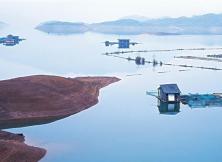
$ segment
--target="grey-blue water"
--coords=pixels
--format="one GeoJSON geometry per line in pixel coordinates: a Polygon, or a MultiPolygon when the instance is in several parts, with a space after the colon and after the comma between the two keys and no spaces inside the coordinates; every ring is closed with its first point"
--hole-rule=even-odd
{"type": "MultiPolygon", "coordinates": [[[[12,129],[6,130],[11,132],[22,133],[26,136],[26,143],[47,149],[47,154],[40,162],[161,162],[221,162],[222,158],[222,142],[221,138],[222,134],[222,108],[191,109],[187,106],[181,105],[180,112],[176,115],[161,115],[158,110],[156,98],[146,95],[146,91],[156,90],[159,84],[172,83],[177,83],[183,93],[201,93],[222,92],[222,71],[216,71],[196,69],[186,69],[189,71],[179,71],[187,68],[167,66],[153,68],[151,65],[139,66],[125,60],[100,55],[105,52],[112,52],[118,50],[115,46],[107,48],[101,42],[108,40],[115,40],[119,38],[128,38],[143,43],[131,49],[134,50],[164,49],[185,48],[208,47],[222,47],[222,36],[153,36],[149,35],[129,36],[104,35],[89,33],[79,35],[59,36],[45,34],[30,28],[11,28],[1,29],[1,35],[5,35],[10,33],[19,35],[28,39],[13,47],[0,46],[0,79],[7,79],[22,76],[37,74],[49,74],[63,76],[85,76],[89,75],[116,76],[121,78],[121,81],[105,88],[100,91],[99,104],[87,110],[62,120],[52,123],[44,125],[12,129]],[[132,74],[143,74],[129,77],[132,74]]],[[[142,56],[149,60],[156,59],[167,63],[184,64],[189,64],[201,66],[222,67],[222,63],[211,62],[195,60],[189,60],[175,59],[174,56],[187,55],[204,56],[208,54],[222,54],[222,51],[185,51],[181,52],[150,53],[142,54],[129,54],[123,55],[134,57],[138,55],[142,56]]]]}

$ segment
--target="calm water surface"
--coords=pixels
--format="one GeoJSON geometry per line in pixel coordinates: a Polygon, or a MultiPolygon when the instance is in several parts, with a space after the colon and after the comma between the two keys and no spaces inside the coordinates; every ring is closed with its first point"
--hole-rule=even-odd
{"type": "MultiPolygon", "coordinates": [[[[85,111],[62,120],[52,123],[44,125],[22,128],[10,129],[6,131],[18,133],[22,132],[26,137],[26,143],[47,149],[47,154],[41,162],[149,162],[195,162],[199,161],[204,162],[221,162],[222,156],[221,152],[222,148],[222,127],[220,126],[222,121],[222,108],[209,108],[191,109],[187,106],[181,105],[180,112],[176,115],[161,115],[158,110],[156,99],[145,94],[147,90],[156,90],[159,84],[172,83],[177,83],[183,93],[203,93],[222,92],[222,71],[215,71],[195,69],[186,69],[189,71],[179,72],[186,68],[178,67],[164,66],[155,68],[150,65],[138,66],[131,62],[116,58],[100,55],[105,52],[112,52],[118,50],[115,46],[107,48],[101,43],[107,40],[115,40],[121,38],[128,38],[143,43],[131,49],[134,50],[165,49],[203,47],[222,47],[222,36],[152,36],[148,35],[130,36],[104,35],[92,33],[88,33],[80,35],[62,36],[49,35],[32,29],[16,28],[11,27],[0,31],[2,36],[10,33],[20,35],[28,39],[19,45],[12,47],[8,47],[0,46],[0,52],[1,56],[0,61],[0,79],[7,79],[22,76],[37,74],[48,74],[73,77],[90,75],[97,76],[118,76],[123,80],[103,89],[100,94],[99,100],[99,104],[85,111]],[[127,77],[132,74],[143,74],[137,76],[127,77]]],[[[222,51],[186,51],[182,52],[175,52],[136,54],[127,54],[123,56],[135,57],[139,55],[144,57],[148,60],[156,59],[167,63],[184,64],[189,64],[222,68],[222,63],[176,59],[173,56],[187,55],[204,56],[208,54],[222,54],[222,51]]]]}

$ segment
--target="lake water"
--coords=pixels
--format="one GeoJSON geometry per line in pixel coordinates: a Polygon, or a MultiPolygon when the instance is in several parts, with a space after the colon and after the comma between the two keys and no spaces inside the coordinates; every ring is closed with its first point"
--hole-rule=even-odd
{"type": "MultiPolygon", "coordinates": [[[[222,127],[220,127],[222,112],[222,108],[208,108],[192,109],[187,106],[181,104],[180,111],[177,115],[168,115],[160,114],[157,105],[157,99],[146,95],[146,91],[155,91],[160,84],[171,83],[177,83],[183,94],[192,93],[205,93],[222,92],[222,71],[204,70],[170,66],[154,67],[152,65],[138,66],[133,62],[117,58],[100,55],[105,52],[119,51],[116,46],[106,47],[101,43],[107,40],[115,41],[120,38],[129,38],[142,44],[135,46],[130,49],[135,50],[190,48],[204,47],[209,48],[222,47],[222,36],[153,36],[149,35],[129,36],[107,35],[89,33],[76,35],[64,36],[49,35],[30,28],[14,28],[12,27],[1,30],[1,35],[6,35],[10,33],[19,35],[27,39],[16,46],[12,47],[0,46],[0,52],[1,56],[0,61],[0,79],[6,79],[35,74],[48,74],[68,77],[83,76],[116,76],[123,79],[119,82],[111,85],[101,90],[98,104],[87,110],[67,118],[48,124],[23,128],[9,129],[7,131],[18,133],[23,133],[26,137],[26,143],[47,149],[47,154],[40,162],[155,162],[195,162],[199,161],[204,162],[220,162],[222,158],[221,149],[222,151],[222,127]],[[141,74],[130,77],[126,75],[141,74]]],[[[222,63],[193,60],[174,59],[174,56],[188,55],[203,56],[210,54],[222,54],[222,51],[194,51],[130,54],[122,55],[133,57],[140,56],[144,57],[148,60],[156,59],[165,63],[184,64],[222,68],[222,63]]]]}

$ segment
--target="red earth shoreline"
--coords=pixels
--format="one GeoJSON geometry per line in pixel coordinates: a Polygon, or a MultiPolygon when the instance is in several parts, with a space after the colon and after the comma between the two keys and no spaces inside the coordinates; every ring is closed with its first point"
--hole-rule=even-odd
{"type": "MultiPolygon", "coordinates": [[[[78,113],[95,105],[98,103],[98,98],[100,89],[120,80],[115,77],[89,77],[67,78],[56,76],[36,75],[0,81],[0,129],[35,125],[49,123],[66,117],[78,113]]],[[[19,135],[6,132],[0,131],[0,162],[27,162],[25,161],[33,162],[37,162],[46,154],[46,150],[26,145],[24,142],[25,140],[23,135],[19,134],[19,135]]]]}

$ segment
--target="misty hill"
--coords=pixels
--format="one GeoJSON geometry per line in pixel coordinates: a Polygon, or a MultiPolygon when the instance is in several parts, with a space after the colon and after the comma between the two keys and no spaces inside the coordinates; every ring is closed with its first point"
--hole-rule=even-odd
{"type": "Polygon", "coordinates": [[[80,31],[79,33],[84,32],[88,32],[86,31],[108,34],[118,34],[122,35],[127,34],[145,34],[145,33],[149,34],[170,35],[178,34],[179,35],[191,34],[192,35],[209,34],[214,35],[218,34],[222,34],[222,14],[207,14],[205,15],[189,17],[170,18],[152,19],[145,19],[143,16],[143,21],[139,16],[139,19],[136,17],[131,18],[129,17],[114,21],[109,21],[98,23],[89,24],[79,23],[80,24],[74,23],[54,22],[48,23],[44,23],[38,26],[37,29],[50,33],[56,33],[54,34],[62,33],[67,34],[78,33],[75,31],[80,31]]]}
{"type": "Polygon", "coordinates": [[[88,26],[83,23],[77,23],[65,22],[55,21],[51,21],[49,22],[48,22],[41,24],[36,27],[36,29],[47,33],[62,34],[66,34],[79,33],[83,33],[87,31],[88,31],[88,26]]]}

